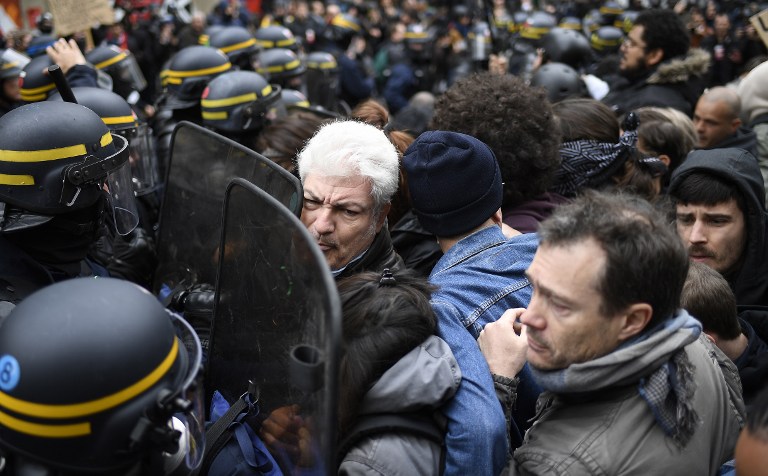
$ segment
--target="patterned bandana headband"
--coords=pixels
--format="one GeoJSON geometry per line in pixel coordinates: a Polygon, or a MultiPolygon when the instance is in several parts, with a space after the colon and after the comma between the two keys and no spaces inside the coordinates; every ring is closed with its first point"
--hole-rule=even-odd
{"type": "Polygon", "coordinates": [[[624,131],[618,143],[610,143],[593,140],[578,140],[565,142],[561,145],[560,152],[562,162],[560,167],[555,174],[553,191],[567,197],[575,196],[582,188],[598,186],[610,178],[624,162],[632,149],[636,147],[637,137],[637,129],[624,131]]]}

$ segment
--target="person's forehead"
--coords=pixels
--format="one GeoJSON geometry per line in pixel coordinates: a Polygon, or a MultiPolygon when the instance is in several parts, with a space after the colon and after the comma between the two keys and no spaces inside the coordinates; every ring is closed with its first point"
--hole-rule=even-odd
{"type": "Polygon", "coordinates": [[[577,298],[580,292],[589,289],[596,290],[596,284],[605,264],[606,254],[599,243],[593,239],[589,238],[562,245],[555,245],[544,243],[540,245],[528,270],[527,274],[536,284],[561,295],[577,298]]]}
{"type": "Polygon", "coordinates": [[[370,180],[366,177],[358,175],[344,176],[329,176],[310,174],[305,179],[304,188],[306,192],[315,196],[315,198],[328,199],[333,203],[341,201],[349,201],[361,204],[370,204],[373,200],[371,193],[372,187],[370,180]]]}
{"type": "Polygon", "coordinates": [[[632,41],[636,42],[642,42],[644,33],[644,26],[640,25],[634,25],[628,34],[628,36],[632,41]]]}
{"type": "Polygon", "coordinates": [[[698,102],[696,107],[695,114],[699,116],[709,116],[713,118],[721,119],[728,115],[727,105],[723,101],[715,100],[710,100],[705,97],[698,102]]]}
{"type": "Polygon", "coordinates": [[[711,205],[690,203],[689,204],[677,203],[677,209],[678,213],[693,213],[705,215],[720,215],[739,216],[742,214],[735,199],[732,198],[726,201],[711,205]]]}

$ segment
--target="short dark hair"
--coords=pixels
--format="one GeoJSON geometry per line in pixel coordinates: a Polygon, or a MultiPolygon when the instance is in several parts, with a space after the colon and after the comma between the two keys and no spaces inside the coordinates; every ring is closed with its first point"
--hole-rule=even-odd
{"type": "Polygon", "coordinates": [[[728,202],[732,199],[736,200],[738,208],[746,215],[745,201],[743,195],[736,185],[725,179],[719,176],[703,172],[693,172],[683,177],[680,181],[674,188],[670,190],[670,194],[676,203],[685,204],[699,204],[708,206],[712,206],[726,202],[728,202]]]}
{"type": "Polygon", "coordinates": [[[646,44],[645,51],[647,52],[658,48],[663,51],[663,61],[686,55],[690,47],[690,37],[686,27],[679,15],[670,9],[650,9],[640,13],[632,26],[644,26],[642,40],[646,44]]]}
{"type": "Polygon", "coordinates": [[[681,306],[701,322],[705,332],[713,332],[723,339],[730,340],[737,338],[742,332],[738,318],[737,305],[735,297],[726,279],[718,272],[703,263],[691,262],[687,278],[683,287],[681,298],[681,306]]]}
{"type": "Polygon", "coordinates": [[[588,190],[570,203],[559,206],[550,217],[541,224],[539,231],[542,246],[564,246],[593,238],[607,254],[605,268],[597,280],[598,290],[602,296],[601,312],[612,317],[632,304],[641,302],[650,304],[653,310],[652,318],[646,328],[650,328],[672,316],[679,306],[680,296],[687,273],[689,260],[682,242],[671,224],[647,201],[634,195],[610,194],[588,190]]]}
{"type": "Polygon", "coordinates": [[[670,175],[684,160],[695,144],[695,138],[670,120],[663,112],[645,107],[635,111],[640,121],[638,129],[638,138],[646,152],[654,156],[667,155],[670,160],[669,169],[666,179],[667,183],[670,175]]]}
{"type": "Polygon", "coordinates": [[[552,184],[555,172],[560,164],[560,138],[552,132],[557,128],[552,108],[543,89],[530,87],[520,78],[510,75],[500,75],[484,72],[471,75],[454,83],[436,102],[430,129],[457,132],[473,136],[488,145],[498,159],[503,184],[503,206],[515,206],[546,192],[552,184]]]}
{"type": "Polygon", "coordinates": [[[358,412],[359,405],[367,391],[391,366],[435,332],[437,320],[430,303],[430,295],[436,288],[410,270],[404,270],[393,274],[396,285],[381,285],[382,273],[363,272],[341,280],[338,285],[342,309],[342,352],[339,377],[339,428],[341,437],[348,431],[358,412]]]}

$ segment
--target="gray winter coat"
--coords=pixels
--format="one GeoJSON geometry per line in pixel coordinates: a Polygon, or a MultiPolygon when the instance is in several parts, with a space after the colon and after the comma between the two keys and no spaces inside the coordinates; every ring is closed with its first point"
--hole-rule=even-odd
{"type": "MultiPolygon", "coordinates": [[[[427,412],[437,409],[455,395],[461,380],[461,371],[448,345],[437,336],[431,336],[422,344],[407,354],[384,374],[365,396],[360,408],[360,415],[380,413],[405,413],[423,410],[427,412]]],[[[346,454],[338,471],[338,475],[439,475],[441,449],[437,444],[425,438],[406,433],[383,433],[363,439],[346,454]]]]}
{"type": "MultiPolygon", "coordinates": [[[[692,436],[682,449],[662,430],[645,400],[639,395],[637,383],[660,366],[660,362],[651,355],[655,351],[637,353],[621,362],[611,354],[586,363],[595,377],[593,391],[574,394],[543,393],[539,401],[540,410],[536,421],[526,434],[524,444],[515,451],[512,463],[504,475],[607,475],[715,475],[723,463],[730,459],[745,415],[738,372],[734,364],[702,335],[683,348],[693,369],[692,380],[695,384],[692,399],[686,399],[695,413],[692,436]]],[[[648,340],[654,347],[665,347],[671,339],[655,341],[648,340]]],[[[499,395],[503,403],[509,396],[499,395]]]]}

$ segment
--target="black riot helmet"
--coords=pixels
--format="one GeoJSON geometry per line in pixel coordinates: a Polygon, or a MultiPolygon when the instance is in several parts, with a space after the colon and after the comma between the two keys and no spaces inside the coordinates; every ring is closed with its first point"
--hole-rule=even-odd
{"type": "Polygon", "coordinates": [[[46,55],[34,57],[24,68],[21,73],[21,84],[20,91],[22,100],[27,103],[31,103],[45,100],[48,96],[56,91],[55,84],[50,76],[44,73],[47,68],[53,64],[50,58],[46,55]]]}
{"type": "Polygon", "coordinates": [[[193,330],[182,318],[167,311],[154,296],[133,283],[109,278],[76,278],[56,283],[31,294],[12,311],[0,327],[0,413],[0,450],[9,473],[48,476],[64,474],[92,475],[139,474],[147,475],[188,474],[198,466],[204,449],[200,342],[193,330]]]}
{"type": "Polygon", "coordinates": [[[600,12],[603,18],[603,25],[608,26],[613,26],[618,17],[624,12],[624,10],[619,3],[613,0],[608,0],[599,8],[599,12],[600,12]]]}
{"type": "Polygon", "coordinates": [[[282,90],[281,94],[280,103],[286,111],[296,108],[302,108],[304,109],[312,107],[309,99],[304,94],[297,90],[287,88],[282,90]]]}
{"type": "Polygon", "coordinates": [[[614,26],[623,30],[627,35],[634,25],[634,23],[639,15],[639,11],[626,10],[615,19],[614,26]]]}
{"type": "Polygon", "coordinates": [[[613,26],[603,26],[593,32],[590,38],[590,42],[591,46],[598,54],[603,55],[617,53],[623,41],[624,35],[622,30],[613,26]]]}
{"type": "Polygon", "coordinates": [[[288,28],[278,25],[272,25],[258,28],[254,34],[257,44],[264,50],[276,48],[286,48],[298,53],[299,47],[296,38],[292,32],[288,28]]]}
{"type": "Polygon", "coordinates": [[[591,34],[605,24],[605,22],[602,15],[598,9],[593,9],[588,12],[584,17],[582,22],[584,34],[588,37],[591,37],[591,34]]]}
{"type": "Polygon", "coordinates": [[[99,116],[84,106],[66,102],[44,101],[22,106],[7,113],[0,120],[0,202],[36,214],[51,216],[89,208],[103,196],[105,184],[109,190],[117,231],[123,235],[129,232],[138,224],[131,188],[120,184],[130,183],[129,153],[127,140],[120,135],[112,134],[99,116]]]}
{"type": "Polygon", "coordinates": [[[341,50],[346,50],[349,46],[354,36],[360,34],[362,30],[361,25],[355,17],[349,14],[339,13],[332,18],[331,22],[327,26],[324,32],[328,40],[333,41],[341,50]]]}
{"type": "Polygon", "coordinates": [[[53,14],[50,12],[42,12],[37,18],[35,23],[38,30],[43,34],[51,34],[53,31],[54,21],[53,14]]]}
{"type": "Polygon", "coordinates": [[[552,15],[542,11],[536,11],[531,14],[520,28],[520,38],[524,39],[534,44],[539,44],[540,40],[553,28],[557,25],[556,18],[552,15]]]}
{"type": "Polygon", "coordinates": [[[306,56],[306,83],[307,95],[311,103],[321,106],[332,111],[338,109],[338,102],[337,98],[339,86],[339,67],[335,58],[332,54],[321,51],[316,51],[306,56]]]}
{"type": "Polygon", "coordinates": [[[231,70],[232,66],[225,54],[218,49],[208,46],[193,45],[182,49],[173,56],[166,70],[162,71],[160,75],[166,96],[164,106],[171,109],[186,109],[198,105],[203,91],[211,79],[222,73],[231,70]]]}
{"type": "Polygon", "coordinates": [[[585,86],[578,73],[572,68],[566,64],[560,63],[547,63],[539,68],[533,75],[530,82],[531,86],[542,87],[547,91],[548,98],[551,103],[555,103],[567,98],[576,97],[585,97],[586,90],[585,86]]]}
{"type": "Polygon", "coordinates": [[[558,27],[564,29],[568,30],[581,31],[582,27],[582,21],[577,17],[571,16],[567,16],[562,18],[558,24],[558,27]]]}
{"type": "Polygon", "coordinates": [[[231,71],[217,77],[211,81],[203,94],[201,103],[202,109],[203,124],[215,130],[233,133],[241,133],[247,131],[259,131],[266,125],[270,109],[280,100],[281,90],[277,85],[270,85],[260,74],[249,71],[231,71]]]}
{"type": "Polygon", "coordinates": [[[29,59],[13,50],[5,50],[0,53],[0,80],[15,78],[17,78],[21,75],[23,68],[29,61],[29,59]]]}
{"type": "Polygon", "coordinates": [[[593,54],[590,45],[589,40],[578,31],[570,30],[558,27],[551,30],[544,37],[541,43],[541,47],[544,51],[544,62],[548,61],[564,63],[575,69],[579,69],[587,66],[592,62],[593,54]]]}
{"type": "MultiPolygon", "coordinates": [[[[130,105],[119,95],[113,92],[94,87],[76,87],[72,90],[78,103],[97,113],[112,133],[116,133],[127,139],[129,144],[129,160],[131,175],[132,188],[136,195],[143,195],[156,190],[159,183],[156,159],[154,154],[151,130],[148,125],[140,122],[130,105]]],[[[62,101],[60,94],[56,93],[48,100],[62,101]]]]}
{"type": "Polygon", "coordinates": [[[88,52],[85,56],[87,61],[92,64],[97,71],[105,73],[112,79],[114,85],[113,90],[125,99],[133,91],[141,92],[147,85],[146,80],[135,58],[130,51],[122,49],[114,45],[108,46],[99,46],[88,52]]]}
{"type": "Polygon", "coordinates": [[[259,56],[259,64],[256,71],[263,76],[268,79],[270,83],[278,84],[284,88],[293,88],[297,89],[301,87],[302,76],[306,71],[306,66],[293,51],[283,48],[275,48],[263,51],[259,56]]]}
{"type": "MultiPolygon", "coordinates": [[[[434,41],[434,31],[425,27],[420,24],[412,24],[407,27],[404,37],[404,42],[406,46],[409,58],[413,61],[420,64],[430,62],[432,57],[434,41]]],[[[473,30],[472,35],[476,34],[473,30]]]]}
{"type": "Polygon", "coordinates": [[[229,26],[220,30],[210,37],[209,41],[209,45],[219,49],[226,54],[230,62],[238,67],[242,70],[254,70],[254,65],[257,59],[260,48],[256,40],[247,29],[239,26],[229,26]]]}

